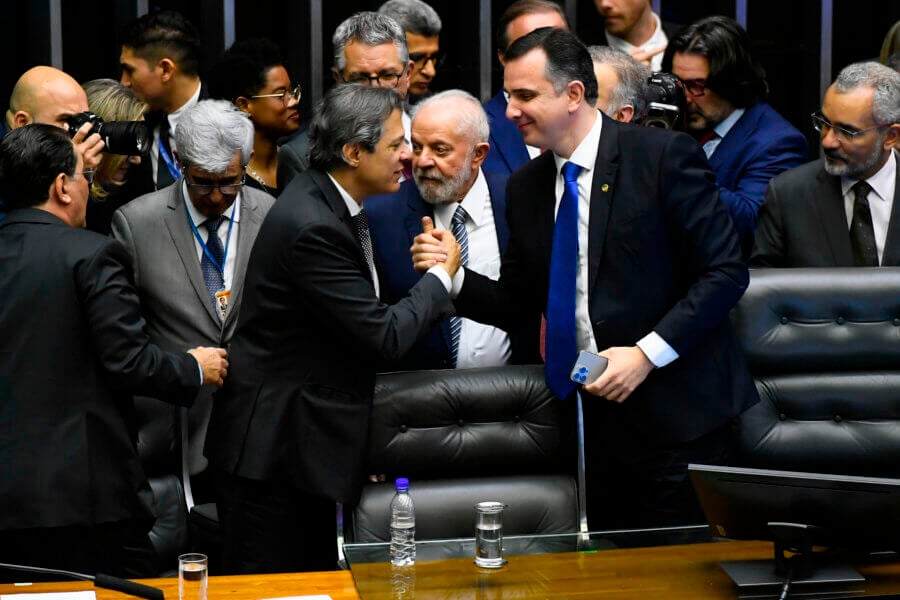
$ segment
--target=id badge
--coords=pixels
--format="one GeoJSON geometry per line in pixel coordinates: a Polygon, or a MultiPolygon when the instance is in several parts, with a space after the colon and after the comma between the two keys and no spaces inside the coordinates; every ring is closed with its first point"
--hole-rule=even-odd
{"type": "Polygon", "coordinates": [[[221,290],[215,293],[215,297],[219,313],[220,319],[224,321],[227,313],[227,310],[230,297],[230,290],[221,290]]]}

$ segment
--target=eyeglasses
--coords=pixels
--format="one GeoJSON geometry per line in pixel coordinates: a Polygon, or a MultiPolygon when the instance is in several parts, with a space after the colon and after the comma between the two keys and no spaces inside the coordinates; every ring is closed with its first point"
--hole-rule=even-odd
{"type": "Polygon", "coordinates": [[[92,185],[93,180],[95,175],[96,169],[84,169],[82,172],[74,172],[73,177],[81,174],[87,182],[88,186],[92,185]]]}
{"type": "Polygon", "coordinates": [[[828,120],[818,111],[810,115],[812,121],[812,125],[815,130],[824,136],[831,130],[837,139],[851,142],[868,132],[888,127],[890,125],[880,125],[862,130],[835,125],[828,120]]]}
{"type": "Polygon", "coordinates": [[[695,79],[681,80],[684,86],[685,90],[693,96],[697,97],[701,97],[705,94],[705,90],[707,85],[706,79],[701,78],[695,79]]]}
{"type": "Polygon", "coordinates": [[[340,77],[344,83],[354,83],[380,87],[386,87],[393,88],[397,87],[406,70],[405,67],[400,73],[390,72],[380,73],[377,75],[371,76],[363,74],[354,74],[348,79],[341,74],[340,77]]]}
{"type": "Polygon", "coordinates": [[[220,183],[212,184],[197,184],[186,180],[186,184],[190,190],[199,195],[206,196],[212,193],[217,187],[222,195],[235,195],[240,192],[246,181],[246,175],[243,174],[239,183],[234,183],[224,184],[220,183]]]}
{"type": "Polygon", "coordinates": [[[291,99],[292,98],[299,102],[302,96],[301,87],[298,83],[294,88],[278,93],[250,96],[251,99],[270,98],[281,98],[284,105],[288,105],[291,99]]]}
{"type": "Polygon", "coordinates": [[[429,61],[433,62],[435,69],[439,68],[443,63],[445,59],[445,54],[440,51],[431,54],[423,53],[415,53],[409,54],[409,58],[415,65],[419,69],[423,69],[429,61]]]}

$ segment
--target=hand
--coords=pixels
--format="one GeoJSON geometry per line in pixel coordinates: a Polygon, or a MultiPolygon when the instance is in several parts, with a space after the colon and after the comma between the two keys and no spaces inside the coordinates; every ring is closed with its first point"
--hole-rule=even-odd
{"type": "Polygon", "coordinates": [[[222,348],[199,347],[187,350],[197,361],[203,371],[203,384],[213,383],[218,387],[222,387],[227,373],[228,362],[226,358],[227,354],[226,350],[222,348]]]}
{"type": "Polygon", "coordinates": [[[443,262],[447,260],[447,251],[441,240],[434,236],[434,224],[430,217],[422,217],[423,233],[418,235],[414,238],[414,242],[410,249],[415,270],[421,273],[426,271],[439,262],[443,262]]]}
{"type": "Polygon", "coordinates": [[[585,391],[593,395],[602,397],[618,403],[624,402],[631,394],[645,379],[654,366],[638,346],[632,347],[612,347],[598,353],[609,360],[608,367],[598,379],[589,385],[584,386],[585,391]]]}
{"type": "Polygon", "coordinates": [[[663,44],[663,45],[652,47],[648,49],[634,48],[629,53],[635,60],[648,66],[650,66],[653,57],[665,51],[667,45],[663,44]]]}
{"type": "Polygon", "coordinates": [[[102,151],[105,145],[99,134],[95,133],[88,136],[87,134],[93,127],[92,123],[87,122],[80,127],[72,139],[77,151],[82,157],[85,169],[96,169],[100,164],[102,157],[102,151]]]}

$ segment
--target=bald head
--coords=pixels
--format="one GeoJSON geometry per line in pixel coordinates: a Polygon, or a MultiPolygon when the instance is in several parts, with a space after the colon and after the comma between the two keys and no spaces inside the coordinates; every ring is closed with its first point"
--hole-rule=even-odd
{"type": "Polygon", "coordinates": [[[65,129],[65,122],[68,117],[88,110],[87,96],[77,81],[67,74],[55,68],[46,66],[38,66],[27,71],[19,78],[10,97],[9,108],[6,115],[7,123],[12,130],[33,122],[54,125],[65,129]]]}

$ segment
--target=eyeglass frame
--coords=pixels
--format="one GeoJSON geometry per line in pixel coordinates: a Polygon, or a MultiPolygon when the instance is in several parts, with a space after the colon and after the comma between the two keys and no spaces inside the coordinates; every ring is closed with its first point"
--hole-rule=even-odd
{"type": "Polygon", "coordinates": [[[834,125],[832,122],[825,118],[821,111],[814,111],[810,116],[812,123],[813,129],[823,136],[828,134],[823,129],[830,129],[834,134],[836,138],[846,141],[853,142],[861,136],[869,132],[891,126],[890,124],[876,125],[876,126],[860,130],[850,130],[845,127],[834,125]]]}
{"type": "Polygon", "coordinates": [[[246,183],[246,172],[242,172],[240,182],[228,184],[217,183],[211,184],[200,184],[189,181],[186,171],[184,177],[185,183],[189,189],[202,196],[209,196],[217,187],[222,195],[229,196],[238,194],[246,183]]]}
{"type": "Polygon", "coordinates": [[[289,102],[289,98],[292,97],[298,102],[301,100],[302,94],[301,85],[297,84],[293,88],[287,89],[283,93],[278,93],[259,95],[255,95],[248,97],[251,99],[274,98],[280,98],[285,106],[287,106],[289,102]]]}
{"type": "Polygon", "coordinates": [[[81,171],[77,171],[73,173],[70,177],[74,178],[80,174],[86,181],[88,186],[92,185],[97,169],[84,169],[81,171]]]}
{"type": "Polygon", "coordinates": [[[409,60],[413,62],[417,69],[424,69],[429,61],[433,62],[435,69],[439,68],[443,63],[446,57],[445,51],[440,50],[431,54],[425,53],[415,53],[409,54],[409,60]]]}
{"type": "Polygon", "coordinates": [[[708,86],[707,79],[703,78],[687,79],[679,78],[681,81],[686,92],[695,97],[703,97],[708,86]],[[691,89],[693,88],[700,88],[696,92],[691,89]]]}
{"type": "Polygon", "coordinates": [[[407,73],[408,65],[403,67],[400,73],[383,73],[373,76],[360,74],[354,79],[347,80],[341,71],[338,74],[343,83],[352,84],[364,84],[373,87],[384,87],[389,89],[393,89],[397,88],[402,77],[407,73]],[[372,81],[380,81],[384,76],[388,76],[396,78],[392,85],[374,85],[372,81]]]}

